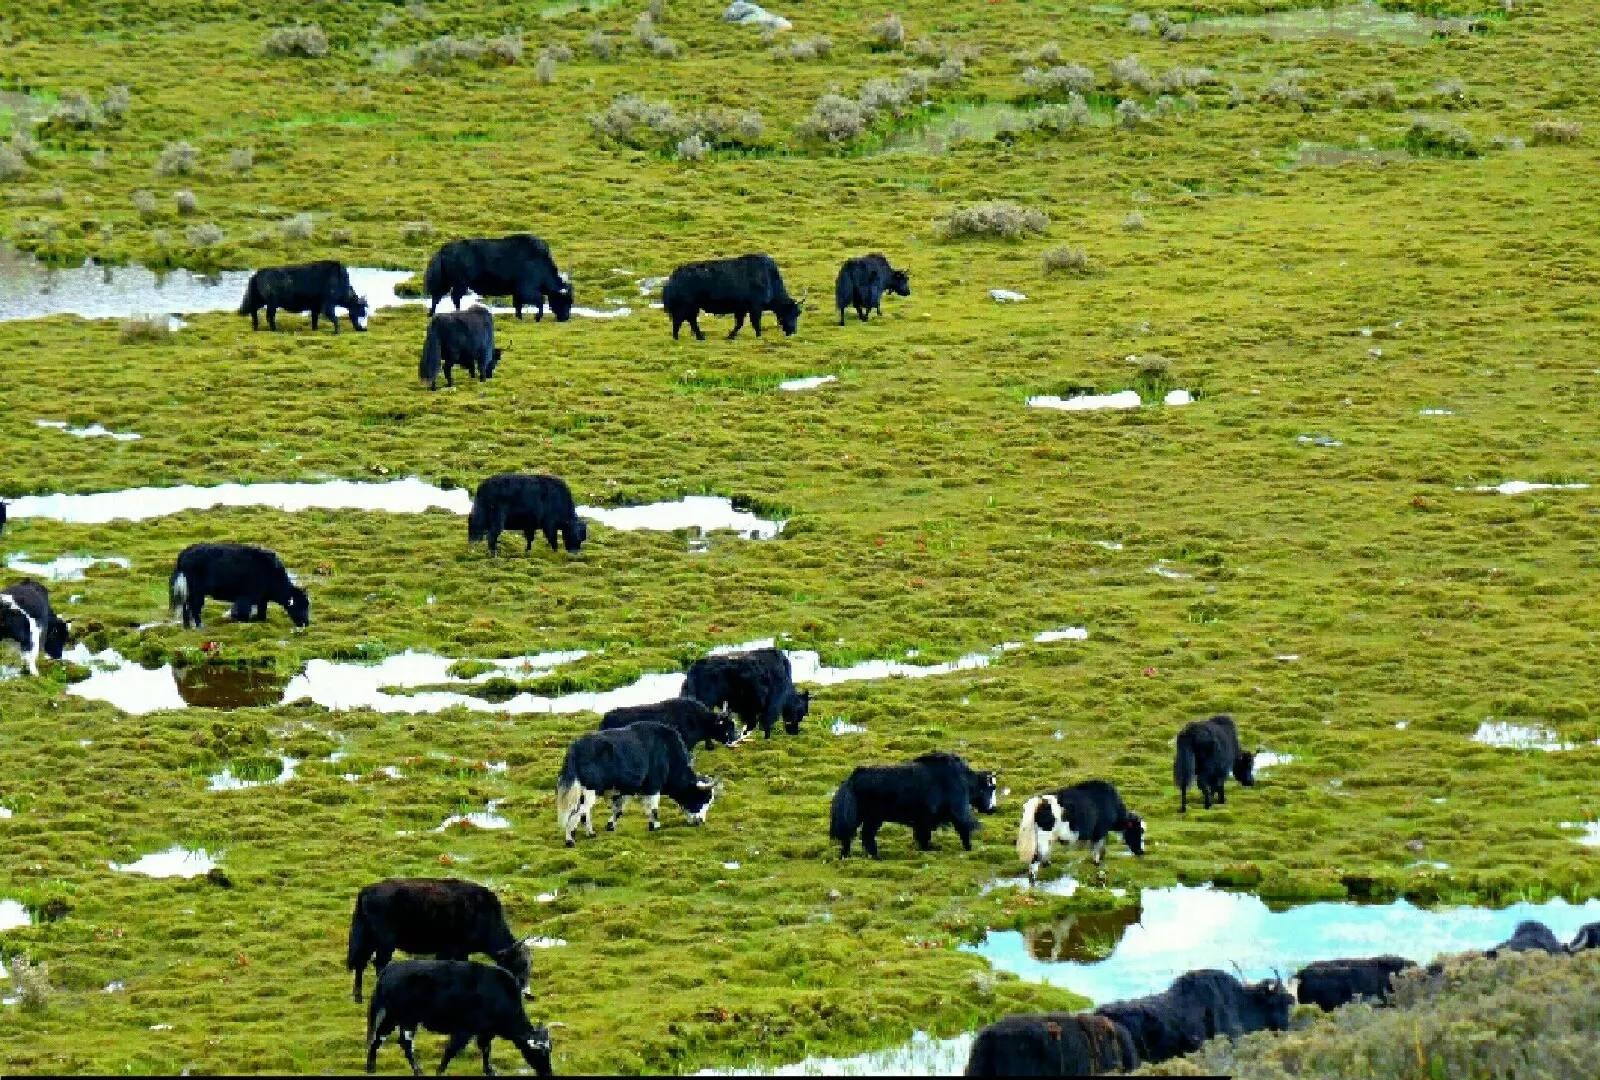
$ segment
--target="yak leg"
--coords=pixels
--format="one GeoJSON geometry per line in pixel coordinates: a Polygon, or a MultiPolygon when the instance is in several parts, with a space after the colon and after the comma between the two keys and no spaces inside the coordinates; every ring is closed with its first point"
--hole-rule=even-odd
{"type": "Polygon", "coordinates": [[[490,1053],[493,1036],[487,1033],[478,1035],[477,1043],[481,1056],[484,1075],[489,1076],[496,1075],[491,1059],[490,1053]]]}
{"type": "Polygon", "coordinates": [[[845,316],[846,306],[839,306],[838,310],[839,318],[839,325],[841,326],[845,325],[845,316]]]}
{"type": "Polygon", "coordinates": [[[756,309],[751,312],[750,318],[753,330],[758,337],[762,337],[761,318],[762,313],[760,309],[756,309]]]}
{"type": "Polygon", "coordinates": [[[739,311],[734,313],[735,323],[733,328],[727,336],[729,340],[733,340],[746,321],[746,312],[739,311]]]}
{"type": "Polygon", "coordinates": [[[913,826],[913,834],[915,843],[918,849],[925,852],[932,850],[932,828],[921,824],[913,826]]]}
{"type": "Polygon", "coordinates": [[[974,823],[967,821],[958,821],[954,824],[960,838],[964,850],[972,851],[972,837],[974,829],[974,823]]]}
{"type": "Polygon", "coordinates": [[[684,320],[676,315],[672,315],[672,335],[674,340],[678,340],[680,329],[684,320]]]}
{"type": "Polygon", "coordinates": [[[423,1075],[423,1071],[416,1057],[414,1044],[415,1030],[401,1029],[400,1034],[400,1044],[414,1075],[419,1076],[423,1075]]]}
{"type": "Polygon", "coordinates": [[[654,795],[643,796],[641,800],[648,814],[648,827],[651,832],[661,828],[658,815],[661,796],[658,792],[654,795]]]}
{"type": "Polygon", "coordinates": [[[259,331],[259,309],[251,309],[250,316],[252,320],[252,327],[253,331],[259,331]]]}
{"type": "Polygon", "coordinates": [[[310,310],[310,317],[311,329],[315,331],[319,325],[319,320],[322,314],[321,309],[314,307],[310,310]]]}
{"type": "Polygon", "coordinates": [[[331,303],[327,305],[324,311],[332,326],[335,334],[339,334],[340,330],[336,306],[331,303]]]}
{"type": "Polygon", "coordinates": [[[607,831],[615,831],[626,801],[627,796],[619,793],[612,796],[612,811],[610,819],[606,826],[607,831]]]}
{"type": "Polygon", "coordinates": [[[396,1025],[386,1017],[380,1019],[367,1049],[366,1072],[371,1073],[376,1072],[376,1057],[378,1051],[396,1025]]]}
{"type": "Polygon", "coordinates": [[[706,336],[698,324],[698,310],[689,316],[687,320],[698,341],[704,341],[706,336]]]}
{"type": "Polygon", "coordinates": [[[438,1070],[438,1075],[443,1075],[447,1070],[451,1060],[472,1041],[472,1036],[467,1033],[455,1032],[450,1035],[443,1054],[438,1070]]]}
{"type": "Polygon", "coordinates": [[[881,821],[871,819],[862,822],[861,833],[861,843],[863,848],[871,858],[878,859],[879,855],[876,840],[877,833],[882,824],[881,821]]]}
{"type": "Polygon", "coordinates": [[[269,303],[267,306],[267,322],[269,331],[277,331],[276,320],[277,307],[269,303]]]}
{"type": "Polygon", "coordinates": [[[553,524],[548,524],[543,528],[543,533],[551,550],[555,552],[559,550],[557,532],[557,527],[553,524]]]}

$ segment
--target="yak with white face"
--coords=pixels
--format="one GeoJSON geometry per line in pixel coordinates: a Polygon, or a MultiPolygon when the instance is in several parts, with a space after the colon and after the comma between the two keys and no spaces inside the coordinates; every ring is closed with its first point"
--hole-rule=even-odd
{"type": "Polygon", "coordinates": [[[644,720],[625,727],[597,731],[580,736],[568,748],[557,786],[557,820],[566,846],[575,846],[574,833],[581,822],[588,836],[595,836],[591,812],[601,796],[610,795],[613,809],[606,830],[614,831],[627,797],[638,797],[645,805],[651,832],[659,828],[658,809],[663,794],[681,806],[690,824],[699,825],[705,821],[715,794],[715,781],[695,773],[689,751],[679,733],[669,725],[644,720]]]}
{"type": "Polygon", "coordinates": [[[38,582],[27,580],[0,591],[0,640],[15,641],[30,675],[38,676],[38,659],[41,653],[55,660],[61,660],[70,631],[69,624],[54,614],[50,604],[48,590],[38,582]]]}

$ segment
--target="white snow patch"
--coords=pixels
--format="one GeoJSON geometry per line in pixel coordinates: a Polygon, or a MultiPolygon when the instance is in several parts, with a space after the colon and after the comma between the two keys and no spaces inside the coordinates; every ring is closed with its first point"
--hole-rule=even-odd
{"type": "Polygon", "coordinates": [[[1012,290],[996,288],[989,290],[990,297],[998,303],[1006,303],[1021,302],[1027,300],[1027,295],[1012,290]]]}
{"type": "Polygon", "coordinates": [[[1495,493],[1506,495],[1519,495],[1536,491],[1555,490],[1583,490],[1590,486],[1586,483],[1544,483],[1520,481],[1507,481],[1497,485],[1486,485],[1473,488],[1476,492],[1495,493]]]}
{"type": "Polygon", "coordinates": [[[778,386],[779,390],[792,392],[814,389],[825,384],[836,382],[838,377],[834,375],[823,375],[790,379],[780,382],[778,386]]]}
{"type": "Polygon", "coordinates": [[[178,877],[187,879],[205,875],[218,865],[206,849],[192,850],[175,845],[164,851],[148,854],[132,863],[122,864],[113,862],[107,863],[112,871],[140,874],[154,878],[178,877]]]}
{"type": "Polygon", "coordinates": [[[91,438],[108,437],[120,442],[136,441],[141,439],[142,435],[130,432],[117,432],[109,429],[97,422],[85,427],[73,427],[64,421],[35,420],[36,426],[58,430],[74,437],[83,438],[91,438]]]}
{"type": "Polygon", "coordinates": [[[1472,737],[1472,741],[1493,747],[1528,750],[1533,749],[1549,752],[1576,750],[1577,744],[1563,741],[1553,730],[1544,727],[1489,720],[1481,723],[1472,737]]]}
{"type": "Polygon", "coordinates": [[[1127,390],[1107,395],[1082,395],[1066,399],[1052,395],[1029,396],[1026,403],[1029,407],[1069,411],[1122,410],[1140,408],[1141,400],[1136,390],[1127,390]]]}
{"type": "Polygon", "coordinates": [[[1193,403],[1194,399],[1190,391],[1183,389],[1175,389],[1168,392],[1163,399],[1163,404],[1170,407],[1185,406],[1193,403]]]}

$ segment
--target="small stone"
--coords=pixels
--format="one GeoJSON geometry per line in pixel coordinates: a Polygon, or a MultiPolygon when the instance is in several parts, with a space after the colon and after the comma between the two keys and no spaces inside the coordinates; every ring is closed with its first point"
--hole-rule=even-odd
{"type": "Polygon", "coordinates": [[[1415,854],[1419,854],[1423,852],[1425,848],[1424,842],[1419,839],[1412,839],[1405,844],[1407,850],[1415,854]]]}
{"type": "Polygon", "coordinates": [[[836,889],[830,889],[827,895],[828,901],[837,901],[842,899],[842,893],[836,889]]]}

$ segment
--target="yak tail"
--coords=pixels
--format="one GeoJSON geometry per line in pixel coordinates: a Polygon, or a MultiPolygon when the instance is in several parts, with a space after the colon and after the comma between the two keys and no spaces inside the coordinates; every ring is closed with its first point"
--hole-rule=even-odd
{"type": "Polygon", "coordinates": [[[176,570],[169,581],[169,603],[171,612],[175,614],[180,612],[187,607],[189,595],[189,588],[187,576],[182,570],[176,570]]]}
{"type": "Polygon", "coordinates": [[[363,914],[359,895],[352,915],[347,948],[347,971],[354,971],[364,968],[371,955],[372,950],[368,941],[368,932],[366,920],[363,914]]]}
{"type": "Polygon", "coordinates": [[[369,1003],[366,1037],[367,1046],[370,1048],[376,1032],[383,1021],[387,1010],[379,1005],[378,995],[375,993],[369,1003]]]}
{"type": "Polygon", "coordinates": [[[1035,823],[1035,814],[1043,796],[1036,796],[1029,799],[1024,803],[1016,843],[1017,854],[1024,867],[1031,867],[1037,854],[1037,836],[1038,830],[1035,823]]]}
{"type": "Polygon", "coordinates": [[[448,287],[443,283],[444,271],[442,251],[431,258],[424,272],[424,289],[430,298],[448,291],[448,287]]]}
{"type": "Polygon", "coordinates": [[[431,383],[435,383],[442,367],[442,352],[438,332],[430,321],[418,370],[420,380],[431,383]]]}
{"type": "Polygon", "coordinates": [[[238,314],[243,315],[249,315],[261,306],[258,283],[256,278],[253,274],[247,285],[238,314]]]}
{"type": "Polygon", "coordinates": [[[838,789],[832,801],[830,815],[830,837],[842,843],[852,838],[859,823],[859,811],[851,779],[847,779],[838,789]]]}
{"type": "Polygon", "coordinates": [[[1188,740],[1179,736],[1173,769],[1174,781],[1186,805],[1187,790],[1195,777],[1195,761],[1193,749],[1188,740]]]}
{"type": "Polygon", "coordinates": [[[581,803],[583,792],[583,788],[569,762],[563,769],[558,780],[556,811],[558,827],[564,839],[566,837],[569,818],[581,803]]]}

